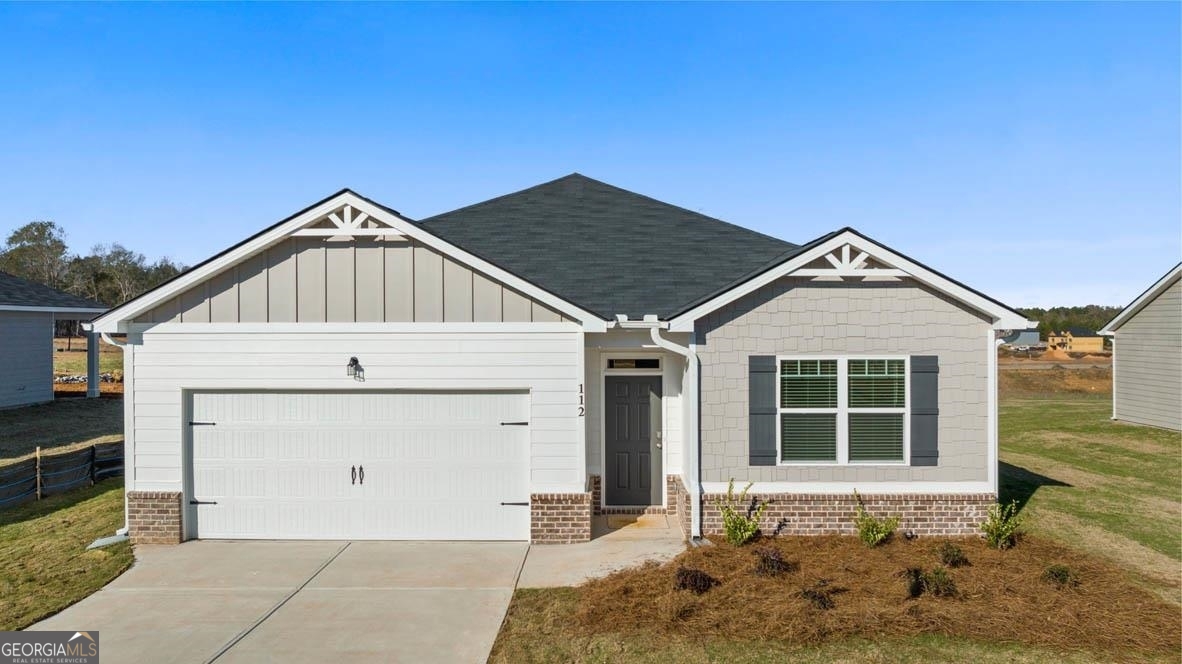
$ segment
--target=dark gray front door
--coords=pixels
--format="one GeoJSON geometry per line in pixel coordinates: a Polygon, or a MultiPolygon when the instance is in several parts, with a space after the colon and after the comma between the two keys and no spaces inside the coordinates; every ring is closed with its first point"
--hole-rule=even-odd
{"type": "Polygon", "coordinates": [[[606,376],[605,381],[606,408],[605,417],[605,455],[604,500],[606,505],[631,506],[662,504],[663,485],[662,476],[661,425],[661,376],[606,376]]]}

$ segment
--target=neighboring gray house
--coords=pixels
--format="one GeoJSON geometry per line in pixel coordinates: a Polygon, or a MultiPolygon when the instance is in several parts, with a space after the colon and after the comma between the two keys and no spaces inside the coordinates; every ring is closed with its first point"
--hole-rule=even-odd
{"type": "Polygon", "coordinates": [[[1113,338],[1113,419],[1182,431],[1182,283],[1182,263],[1179,263],[1136,299],[1099,332],[1113,338]]]}
{"type": "Polygon", "coordinates": [[[716,500],[732,478],[773,501],[764,527],[802,533],[849,531],[855,489],[873,510],[901,515],[903,527],[921,534],[974,532],[998,493],[996,331],[1032,326],[1021,314],[847,227],[798,246],[576,174],[417,222],[346,189],[312,205],[95,320],[95,330],[124,345],[128,524],[135,542],[175,542],[190,538],[341,539],[493,539],[570,542],[589,539],[593,513],[654,511],[673,514],[689,537],[721,531],[716,500]]]}
{"type": "Polygon", "coordinates": [[[1040,337],[1037,328],[1030,330],[1014,330],[1003,338],[1004,343],[1011,346],[1034,346],[1040,344],[1040,337]]]}
{"type": "MultiPolygon", "coordinates": [[[[0,271],[0,409],[49,401],[53,400],[53,343],[55,320],[87,320],[107,309],[101,304],[5,273],[0,271]]],[[[97,343],[88,345],[88,353],[95,353],[93,365],[97,368],[97,343]]],[[[97,379],[89,383],[97,390],[97,379]]]]}

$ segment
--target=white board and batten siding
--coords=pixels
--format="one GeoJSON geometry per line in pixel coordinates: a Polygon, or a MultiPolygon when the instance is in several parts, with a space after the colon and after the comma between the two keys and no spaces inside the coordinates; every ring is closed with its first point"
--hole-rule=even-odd
{"type": "Polygon", "coordinates": [[[54,317],[52,313],[40,312],[0,311],[0,396],[0,409],[49,401],[53,399],[53,345],[54,317]]]}
{"type": "Polygon", "coordinates": [[[185,412],[188,394],[211,391],[321,393],[342,392],[520,392],[528,399],[529,488],[532,493],[584,491],[582,420],[577,411],[579,383],[583,380],[582,352],[583,334],[577,323],[554,323],[523,326],[508,332],[368,332],[347,324],[331,331],[319,326],[289,326],[280,331],[241,332],[203,329],[201,324],[159,325],[133,336],[130,355],[133,403],[129,403],[129,447],[134,459],[134,490],[180,491],[184,490],[184,447],[189,413],[185,412]],[[364,383],[345,376],[348,358],[357,356],[365,371],[364,383]]]}
{"type": "Polygon", "coordinates": [[[1159,295],[1131,316],[1117,329],[1114,341],[1114,419],[1182,431],[1182,281],[1176,278],[1159,295]]]}

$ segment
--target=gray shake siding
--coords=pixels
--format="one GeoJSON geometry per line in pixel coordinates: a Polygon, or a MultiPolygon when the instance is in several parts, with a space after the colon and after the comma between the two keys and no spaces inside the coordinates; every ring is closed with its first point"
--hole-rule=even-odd
{"type": "Polygon", "coordinates": [[[380,242],[373,239],[356,239],[345,243],[317,238],[290,238],[247,259],[136,318],[136,323],[185,322],[212,323],[247,322],[557,322],[565,320],[559,313],[422,244],[411,241],[380,242]]]}
{"type": "Polygon", "coordinates": [[[1175,279],[1173,283],[1117,329],[1114,344],[1115,361],[1114,378],[1114,418],[1123,421],[1182,430],[1182,281],[1175,279]]]}
{"type": "Polygon", "coordinates": [[[807,279],[784,278],[716,311],[698,322],[696,332],[701,369],[701,464],[703,481],[725,482],[732,477],[740,481],[857,482],[894,481],[988,481],[987,440],[988,413],[987,354],[993,348],[986,319],[947,298],[911,281],[867,283],[813,282],[807,279]],[[748,359],[750,355],[815,354],[819,357],[871,353],[939,356],[939,464],[931,467],[889,466],[748,466],[748,359]]]}
{"type": "Polygon", "coordinates": [[[53,353],[52,345],[53,333],[53,313],[0,311],[0,369],[0,408],[50,401],[53,397],[52,371],[53,353]]]}

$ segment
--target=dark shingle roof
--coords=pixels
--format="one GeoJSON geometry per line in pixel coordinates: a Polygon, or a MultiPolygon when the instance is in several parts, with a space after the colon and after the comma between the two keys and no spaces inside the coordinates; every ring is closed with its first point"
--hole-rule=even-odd
{"type": "Polygon", "coordinates": [[[736,283],[757,267],[782,260],[798,249],[796,245],[576,174],[420,221],[427,230],[581,307],[607,318],[622,312],[633,318],[652,313],[664,318],[709,295],[736,283]]]}
{"type": "Polygon", "coordinates": [[[7,306],[54,308],[63,310],[76,309],[105,310],[105,305],[52,288],[41,284],[26,280],[4,272],[0,272],[0,308],[7,306]]]}

